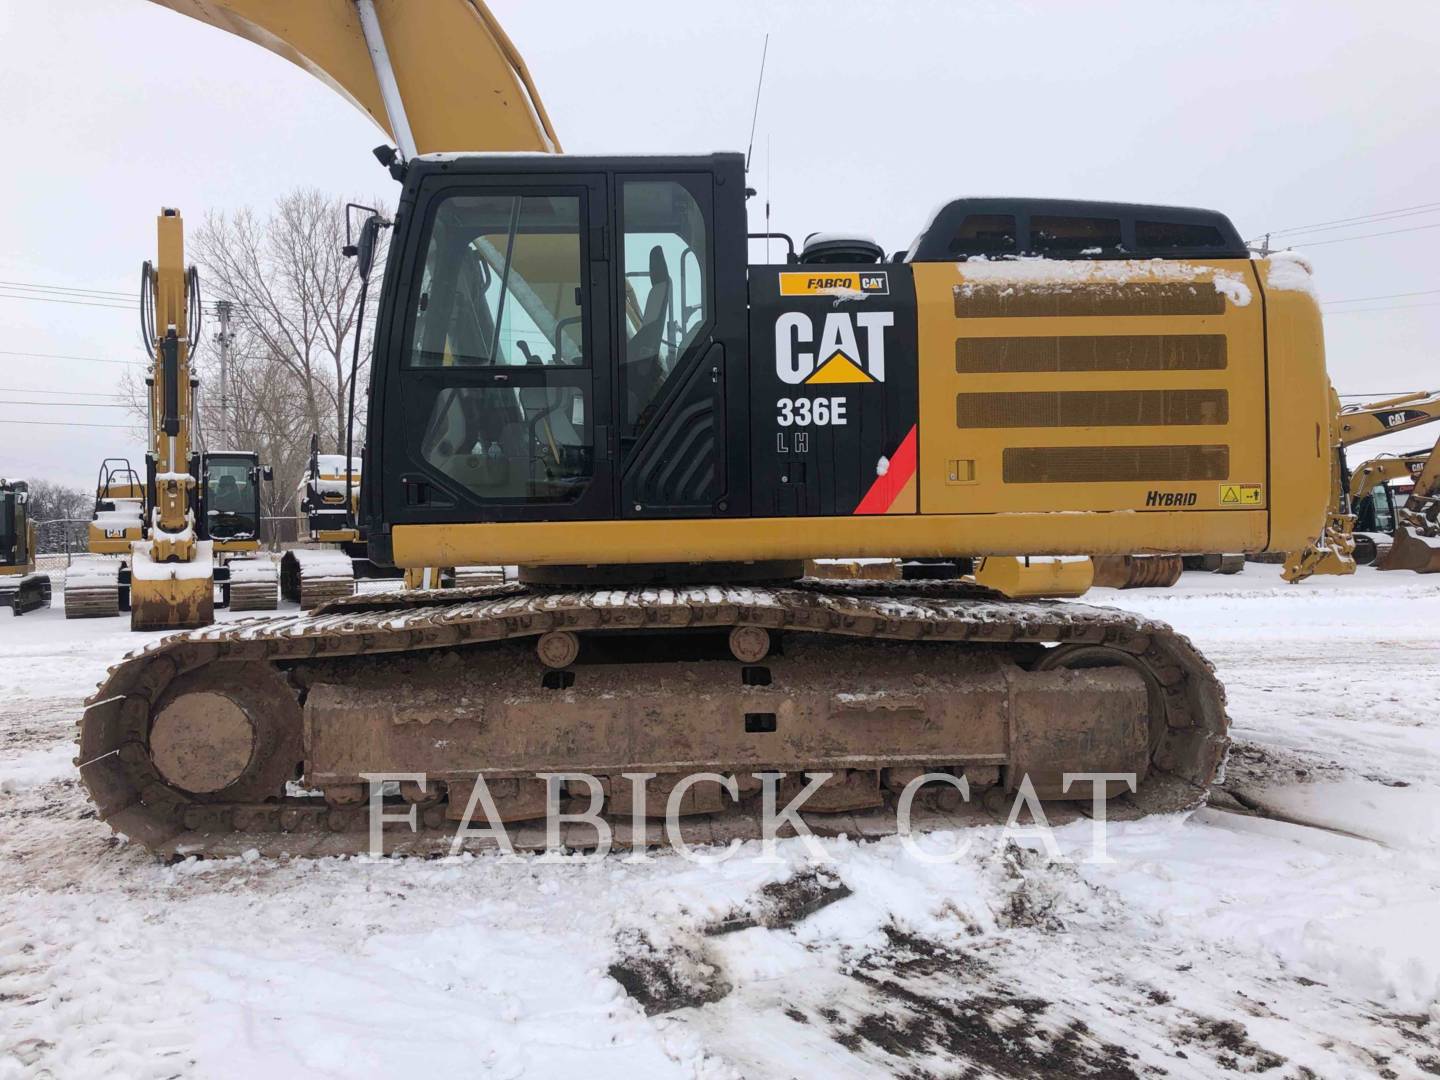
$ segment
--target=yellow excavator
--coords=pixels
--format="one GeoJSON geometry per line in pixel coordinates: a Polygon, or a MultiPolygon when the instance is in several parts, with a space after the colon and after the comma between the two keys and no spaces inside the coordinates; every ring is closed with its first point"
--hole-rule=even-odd
{"type": "MultiPolygon", "coordinates": [[[[1379,570],[1408,569],[1423,573],[1440,572],[1440,550],[1427,539],[1434,536],[1434,509],[1424,493],[1409,513],[1396,518],[1393,536],[1382,553],[1371,537],[1357,537],[1357,512],[1373,517],[1373,507],[1366,511],[1357,505],[1376,485],[1402,472],[1391,473],[1393,458],[1382,458],[1365,462],[1352,473],[1345,458],[1348,448],[1380,437],[1440,421],[1440,392],[1412,392],[1378,401],[1341,407],[1339,397],[1331,391],[1332,410],[1327,440],[1331,449],[1331,502],[1324,531],[1317,540],[1287,556],[1283,576],[1289,582],[1299,582],[1313,575],[1346,575],[1355,573],[1358,542],[1362,546],[1361,561],[1374,561],[1379,570]]],[[[1403,468],[1417,477],[1422,470],[1412,470],[1408,462],[1403,468]]]]}
{"type": "Polygon", "coordinates": [[[852,815],[883,811],[923,773],[943,773],[976,789],[1057,799],[1114,796],[1132,812],[1177,811],[1202,802],[1229,745],[1223,692],[1207,660],[1167,625],[1119,610],[1022,599],[961,582],[805,580],[801,560],[831,557],[951,559],[1295,550],[1321,535],[1330,489],[1330,402],[1319,307],[1295,269],[1252,258],[1223,214],[1179,207],[1030,199],[957,199],[942,206],[898,256],[860,240],[828,237],[769,265],[747,261],[746,174],[742,155],[563,156],[521,60],[481,2],[161,0],[167,6],[261,44],[324,78],[370,114],[399,144],[376,153],[402,188],[393,222],[372,213],[352,245],[365,283],[384,232],[390,248],[379,296],[359,513],[372,559],[402,568],[518,563],[521,580],[486,587],[358,596],[305,615],[177,635],[112,669],[81,718],[79,772],[104,821],[155,851],[364,851],[367,781],[377,773],[406,773],[392,801],[413,811],[409,851],[444,841],[480,797],[503,821],[524,822],[587,794],[627,822],[639,791],[686,814],[688,840],[749,835],[755,807],[805,793],[805,809],[854,832],[852,815]],[[1075,785],[1072,773],[1112,774],[1075,785]]]}
{"type": "Polygon", "coordinates": [[[147,378],[149,442],[143,477],[125,458],[108,458],[101,464],[87,544],[91,557],[76,559],[67,571],[64,597],[66,618],[110,617],[128,609],[135,630],[185,629],[208,625],[213,621],[214,589],[219,584],[222,604],[236,610],[273,610],[277,605],[278,571],[271,560],[260,557],[260,485],[271,473],[254,452],[195,450],[194,399],[199,380],[192,376],[193,333],[198,331],[199,293],[196,269],[183,266],[183,223],[178,210],[165,209],[158,218],[159,262],[142,267],[141,308],[142,333],[152,366],[147,378]]]}
{"type": "Polygon", "coordinates": [[[29,487],[25,481],[0,478],[0,607],[9,607],[16,616],[51,605],[51,582],[48,575],[36,572],[36,558],[38,543],[38,526],[28,517],[29,487]]]}
{"type": "Polygon", "coordinates": [[[1429,565],[1428,557],[1423,566],[1406,567],[1396,566],[1391,557],[1395,534],[1400,525],[1399,514],[1405,499],[1397,503],[1395,481],[1410,480],[1409,491],[1413,492],[1424,473],[1434,451],[1434,447],[1406,453],[1383,455],[1364,462],[1351,471],[1349,487],[1351,506],[1355,519],[1353,536],[1355,541],[1354,559],[1357,565],[1376,565],[1381,569],[1411,568],[1425,572],[1429,565]]]}
{"type": "Polygon", "coordinates": [[[66,571],[63,599],[66,618],[113,617],[128,609],[129,567],[127,559],[134,544],[143,540],[147,513],[147,497],[144,479],[127,458],[106,458],[101,464],[96,484],[92,513],[87,529],[87,550],[90,557],[80,556],[72,560],[66,571]]]}

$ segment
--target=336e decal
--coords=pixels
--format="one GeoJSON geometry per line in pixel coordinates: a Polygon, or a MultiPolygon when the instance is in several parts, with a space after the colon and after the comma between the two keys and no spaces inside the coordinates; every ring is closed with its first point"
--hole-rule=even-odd
{"type": "Polygon", "coordinates": [[[842,396],[830,397],[816,397],[780,398],[777,402],[777,424],[782,427],[831,426],[844,426],[847,422],[847,400],[842,396]]]}

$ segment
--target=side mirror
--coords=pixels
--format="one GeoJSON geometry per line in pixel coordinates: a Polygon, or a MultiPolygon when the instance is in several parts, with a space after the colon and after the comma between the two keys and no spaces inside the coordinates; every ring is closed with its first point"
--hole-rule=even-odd
{"type": "Polygon", "coordinates": [[[357,259],[357,267],[362,281],[368,281],[374,263],[375,251],[380,229],[383,223],[379,215],[371,213],[363,223],[352,252],[357,259]]]}

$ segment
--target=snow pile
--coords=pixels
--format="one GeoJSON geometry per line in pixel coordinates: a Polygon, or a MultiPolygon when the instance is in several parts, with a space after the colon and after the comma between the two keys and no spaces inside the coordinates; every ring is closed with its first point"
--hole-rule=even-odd
{"type": "Polygon", "coordinates": [[[1275,290],[1304,292],[1318,299],[1318,294],[1313,283],[1313,271],[1309,262],[1299,254],[1289,251],[1279,251],[1268,256],[1268,269],[1265,279],[1266,287],[1275,290]]]}
{"type": "Polygon", "coordinates": [[[353,562],[350,556],[338,549],[319,549],[297,548],[285,553],[286,557],[292,557],[299,565],[302,575],[308,579],[331,578],[351,578],[354,574],[353,562]]]}
{"type": "Polygon", "coordinates": [[[99,556],[77,557],[65,571],[64,578],[66,588],[114,588],[118,583],[118,578],[122,563],[121,559],[99,556]]]}
{"type": "MultiPolygon", "coordinates": [[[[1188,573],[1173,590],[1100,591],[1089,598],[1168,619],[1206,651],[1229,688],[1236,740],[1228,784],[1290,821],[1217,810],[1110,825],[1107,862],[1092,861],[1092,823],[1080,818],[1055,830],[1053,854],[1036,838],[1011,842],[994,819],[918,838],[919,855],[899,840],[818,839],[824,863],[814,867],[802,840],[782,840],[771,863],[751,843],[719,866],[699,866],[668,852],[645,861],[470,857],[429,861],[243,858],[164,865],[135,846],[115,842],[90,812],[73,775],[73,721],[108,663],[164,634],[131,634],[124,620],[65,620],[59,608],[26,615],[22,634],[0,629],[0,910],[0,1076],[348,1076],[429,1071],[450,1075],[704,1078],[893,1075],[1367,1077],[1433,1074],[1440,1037],[1440,685],[1440,591],[1431,578],[1367,571],[1285,587],[1277,567],[1251,565],[1235,577],[1188,573]],[[810,880],[823,903],[786,904],[810,880]]],[[[742,589],[644,590],[646,596],[738,598],[742,589]]],[[[614,590],[617,605],[641,591],[614,590]]]]}
{"type": "Polygon", "coordinates": [[[251,558],[229,560],[228,565],[231,583],[254,582],[268,583],[276,580],[279,571],[272,555],[262,553],[251,558]]]}
{"type": "Polygon", "coordinates": [[[113,501],[114,509],[95,511],[93,518],[94,524],[105,529],[140,529],[143,522],[143,507],[141,499],[117,499],[113,501]]]}
{"type": "Polygon", "coordinates": [[[964,283],[955,287],[957,295],[969,297],[975,285],[994,285],[1053,286],[1059,289],[1102,284],[1193,283],[1197,285],[1209,284],[1238,308],[1248,305],[1253,295],[1239,274],[1210,267],[1163,259],[1105,261],[1048,259],[1040,257],[1024,257],[1017,259],[972,259],[956,265],[964,283]]]}

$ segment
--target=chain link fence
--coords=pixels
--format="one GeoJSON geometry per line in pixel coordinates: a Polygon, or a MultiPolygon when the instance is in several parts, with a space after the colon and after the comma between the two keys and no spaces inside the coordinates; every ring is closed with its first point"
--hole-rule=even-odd
{"type": "MultiPolygon", "coordinates": [[[[77,557],[88,556],[88,531],[90,519],[55,519],[37,523],[37,541],[36,566],[38,571],[61,575],[77,557]]],[[[278,551],[299,541],[299,523],[295,517],[261,517],[260,522],[260,538],[264,549],[278,551]]]]}

